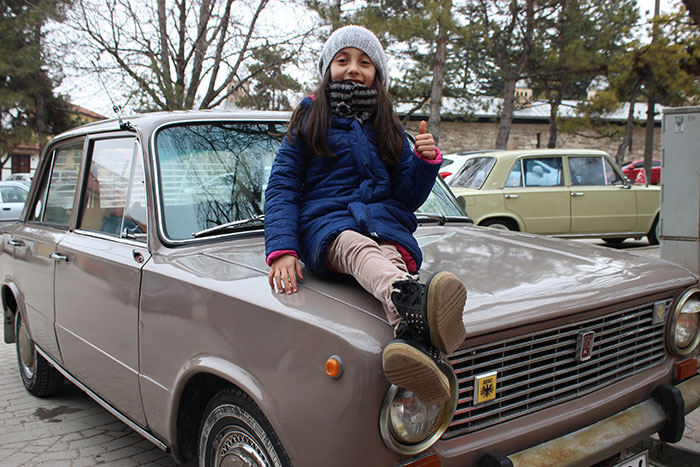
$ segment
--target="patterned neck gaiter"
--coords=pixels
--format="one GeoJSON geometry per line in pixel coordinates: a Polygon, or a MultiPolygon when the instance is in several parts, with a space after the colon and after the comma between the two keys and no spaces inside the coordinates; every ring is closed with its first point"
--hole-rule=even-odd
{"type": "Polygon", "coordinates": [[[377,91],[366,86],[348,81],[335,81],[328,84],[330,109],[333,114],[340,117],[353,117],[361,122],[365,122],[372,117],[376,109],[377,101],[377,91]]]}

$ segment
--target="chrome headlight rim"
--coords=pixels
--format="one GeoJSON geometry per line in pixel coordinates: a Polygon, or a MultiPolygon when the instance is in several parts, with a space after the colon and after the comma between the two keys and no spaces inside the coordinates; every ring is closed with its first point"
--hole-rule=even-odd
{"type": "Polygon", "coordinates": [[[682,294],[677,303],[672,313],[668,335],[668,341],[672,352],[677,356],[684,357],[689,355],[696,351],[700,342],[700,327],[696,332],[695,336],[689,345],[683,348],[677,346],[675,336],[675,332],[679,317],[684,306],[689,299],[694,296],[700,301],[700,288],[696,287],[691,287],[682,294]]]}
{"type": "Polygon", "coordinates": [[[436,430],[424,440],[418,443],[412,444],[407,444],[402,442],[395,437],[391,428],[390,411],[393,399],[401,388],[392,384],[387,391],[383,400],[380,415],[380,432],[385,445],[394,452],[402,455],[413,456],[425,451],[438,441],[447,429],[455,413],[458,401],[458,382],[456,374],[451,365],[445,365],[450,368],[447,374],[450,385],[451,396],[449,400],[445,405],[436,430]]]}

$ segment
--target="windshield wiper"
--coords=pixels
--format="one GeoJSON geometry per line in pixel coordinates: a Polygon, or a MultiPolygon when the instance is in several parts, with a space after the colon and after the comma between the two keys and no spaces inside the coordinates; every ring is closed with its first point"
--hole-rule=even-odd
{"type": "Polygon", "coordinates": [[[235,232],[235,231],[255,226],[264,226],[264,213],[250,218],[233,221],[199,231],[192,234],[192,237],[199,238],[213,235],[227,231],[235,232]]]}
{"type": "Polygon", "coordinates": [[[442,226],[449,222],[468,223],[473,223],[473,221],[470,217],[466,216],[446,216],[443,214],[422,213],[418,213],[416,216],[419,223],[436,223],[442,226]]]}

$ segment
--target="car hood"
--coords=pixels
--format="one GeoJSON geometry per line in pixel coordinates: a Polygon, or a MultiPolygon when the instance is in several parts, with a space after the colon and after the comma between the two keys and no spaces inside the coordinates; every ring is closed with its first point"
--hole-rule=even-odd
{"type": "MultiPolygon", "coordinates": [[[[521,233],[470,226],[432,226],[419,228],[416,235],[425,257],[420,276],[424,279],[439,270],[450,271],[460,277],[469,292],[463,320],[469,335],[473,336],[549,319],[626,301],[630,299],[697,283],[698,277],[688,269],[660,259],[580,242],[521,233]]],[[[378,302],[351,280],[319,278],[305,268],[302,287],[319,295],[371,314],[382,320],[386,317],[378,302]]],[[[244,251],[223,244],[206,250],[205,256],[245,266],[254,274],[264,273],[266,283],[268,269],[265,263],[263,246],[248,243],[244,251]]],[[[324,314],[330,313],[327,309],[307,309],[306,312],[324,314]]]]}

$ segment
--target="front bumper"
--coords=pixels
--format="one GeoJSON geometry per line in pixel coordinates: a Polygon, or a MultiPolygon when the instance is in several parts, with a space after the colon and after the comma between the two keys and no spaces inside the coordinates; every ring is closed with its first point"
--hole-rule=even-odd
{"type": "MultiPolygon", "coordinates": [[[[680,425],[684,421],[675,419],[668,407],[664,407],[654,399],[650,399],[582,429],[508,456],[513,465],[530,467],[559,465],[564,466],[588,466],[608,458],[666,428],[680,425]]],[[[700,406],[700,375],[697,375],[675,386],[681,393],[684,408],[683,413],[688,414],[700,406]]]]}

